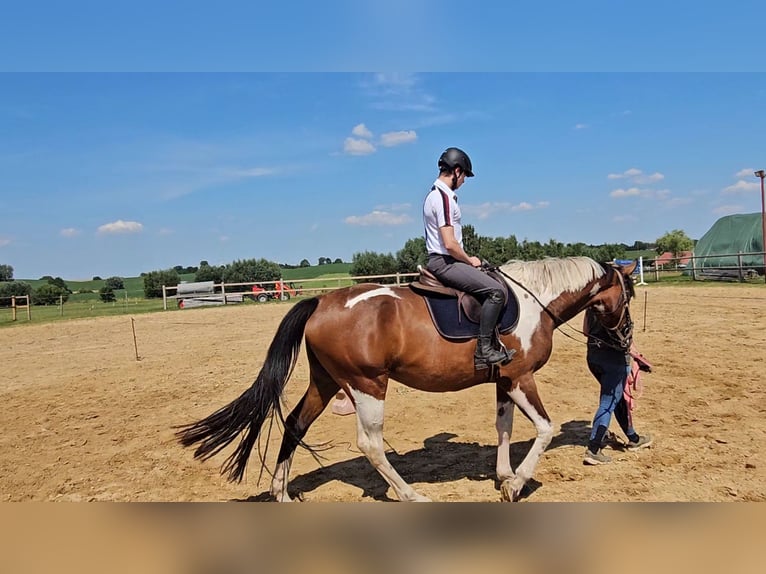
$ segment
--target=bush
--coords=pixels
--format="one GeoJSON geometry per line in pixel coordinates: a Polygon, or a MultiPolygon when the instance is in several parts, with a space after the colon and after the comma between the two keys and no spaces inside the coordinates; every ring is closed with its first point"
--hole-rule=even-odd
{"type": "Polygon", "coordinates": [[[16,281],[12,281],[4,284],[0,284],[0,307],[11,307],[11,296],[17,296],[31,295],[33,290],[31,286],[28,283],[16,281]]]}
{"type": "Polygon", "coordinates": [[[113,290],[117,290],[124,289],[124,280],[120,277],[115,276],[105,279],[105,286],[113,290]]]}
{"type": "Polygon", "coordinates": [[[144,284],[144,294],[147,299],[162,297],[162,286],[177,286],[180,281],[180,275],[173,269],[154,271],[143,274],[144,284]]]}
{"type": "Polygon", "coordinates": [[[102,302],[107,303],[116,301],[116,298],[113,289],[107,286],[103,286],[99,291],[99,296],[102,302]]]}
{"type": "Polygon", "coordinates": [[[53,283],[48,283],[41,286],[32,293],[32,301],[34,305],[52,305],[57,304],[61,301],[66,302],[69,296],[69,291],[53,283]]]}

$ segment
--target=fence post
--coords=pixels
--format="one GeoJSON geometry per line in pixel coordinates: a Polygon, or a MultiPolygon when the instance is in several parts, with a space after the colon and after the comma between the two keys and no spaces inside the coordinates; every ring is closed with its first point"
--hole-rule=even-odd
{"type": "Polygon", "coordinates": [[[692,281],[696,281],[697,279],[696,270],[697,272],[696,265],[696,258],[694,252],[692,252],[692,255],[690,259],[691,267],[691,273],[692,281]]]}
{"type": "Polygon", "coordinates": [[[15,296],[11,296],[12,317],[12,321],[16,321],[17,319],[16,298],[15,296]]]}
{"type": "Polygon", "coordinates": [[[61,316],[63,316],[63,295],[60,295],[59,299],[60,315],[61,316]]]}
{"type": "Polygon", "coordinates": [[[739,281],[740,283],[744,282],[744,279],[742,269],[742,252],[738,251],[737,255],[738,265],[738,273],[739,281]]]}
{"type": "Polygon", "coordinates": [[[225,306],[227,303],[227,301],[225,289],[225,284],[222,280],[221,287],[221,291],[224,304],[225,306]]]}
{"type": "Polygon", "coordinates": [[[167,310],[167,296],[166,287],[163,283],[162,287],[163,301],[163,310],[167,310]]]}

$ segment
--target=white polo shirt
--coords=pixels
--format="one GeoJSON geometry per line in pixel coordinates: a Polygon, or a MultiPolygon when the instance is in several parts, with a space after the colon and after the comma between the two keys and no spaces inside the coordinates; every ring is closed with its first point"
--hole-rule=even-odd
{"type": "Polygon", "coordinates": [[[455,237],[458,243],[463,246],[461,218],[461,212],[457,202],[457,194],[438,178],[434,183],[432,189],[426,197],[423,206],[423,215],[427,252],[449,255],[441,237],[439,228],[446,226],[453,226],[455,237]]]}

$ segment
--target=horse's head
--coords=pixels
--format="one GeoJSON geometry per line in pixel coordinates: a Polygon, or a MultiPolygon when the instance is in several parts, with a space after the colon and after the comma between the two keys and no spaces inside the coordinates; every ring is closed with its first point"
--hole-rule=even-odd
{"type": "Polygon", "coordinates": [[[590,304],[603,326],[611,330],[621,329],[630,319],[628,310],[630,302],[635,293],[633,281],[631,275],[636,268],[637,260],[630,264],[625,266],[609,263],[602,264],[606,272],[601,282],[601,288],[590,304]]]}

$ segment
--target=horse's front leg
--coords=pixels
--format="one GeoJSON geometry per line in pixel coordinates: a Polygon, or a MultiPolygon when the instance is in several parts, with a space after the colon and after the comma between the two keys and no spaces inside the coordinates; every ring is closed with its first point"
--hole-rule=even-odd
{"type": "Polygon", "coordinates": [[[514,403],[512,402],[508,392],[498,384],[496,386],[496,428],[498,436],[498,444],[496,464],[496,473],[497,479],[501,482],[515,478],[511,465],[510,456],[510,440],[512,432],[514,411],[514,403]]]}
{"type": "Polygon", "coordinates": [[[550,419],[541,402],[533,375],[529,373],[517,379],[514,386],[509,394],[511,399],[533,423],[537,431],[537,435],[529,451],[517,469],[514,477],[503,482],[501,486],[501,491],[504,499],[510,501],[517,501],[525,484],[533,475],[541,455],[549,444],[553,435],[553,426],[550,419]]]}

